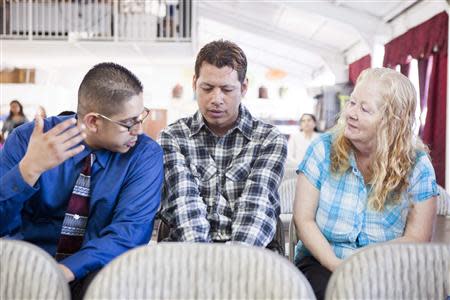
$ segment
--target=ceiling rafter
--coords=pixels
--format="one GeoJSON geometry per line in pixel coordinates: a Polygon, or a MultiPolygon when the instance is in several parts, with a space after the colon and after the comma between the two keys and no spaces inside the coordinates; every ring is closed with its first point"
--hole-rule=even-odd
{"type": "Polygon", "coordinates": [[[319,15],[327,18],[332,19],[351,26],[358,31],[364,34],[374,34],[379,31],[389,30],[388,26],[383,19],[377,17],[371,14],[343,5],[339,2],[335,4],[329,2],[319,1],[313,3],[309,2],[299,2],[301,1],[290,4],[285,4],[283,5],[290,9],[299,9],[319,15]]]}
{"type": "MultiPolygon", "coordinates": [[[[216,21],[230,26],[239,28],[241,30],[265,37],[265,38],[279,42],[296,49],[313,53],[319,56],[324,61],[323,65],[318,65],[317,68],[313,69],[310,75],[312,76],[320,70],[329,69],[336,77],[337,82],[341,82],[345,81],[347,77],[346,72],[346,67],[344,53],[338,49],[329,46],[316,41],[296,36],[295,34],[278,29],[271,22],[271,18],[267,17],[264,19],[268,21],[255,19],[254,11],[246,9],[244,10],[230,9],[230,7],[219,2],[199,2],[197,16],[216,21]]],[[[279,4],[267,3],[269,5],[273,5],[274,18],[284,9],[279,4]]]]}
{"type": "Polygon", "coordinates": [[[228,6],[222,5],[218,2],[213,4],[210,2],[200,2],[198,9],[198,16],[215,20],[228,25],[259,35],[263,36],[267,38],[281,42],[292,47],[302,49],[316,54],[324,58],[331,58],[339,60],[341,56],[343,63],[342,53],[337,49],[332,48],[330,46],[296,36],[291,33],[280,30],[275,28],[268,23],[253,19],[247,18],[245,14],[230,10],[228,6]],[[221,13],[217,15],[217,11],[221,11],[221,13]]]}
{"type": "Polygon", "coordinates": [[[373,15],[357,9],[352,8],[343,4],[343,2],[334,2],[334,3],[322,1],[318,1],[313,3],[309,2],[299,2],[292,3],[284,3],[285,9],[298,9],[324,17],[350,26],[357,31],[361,40],[370,48],[374,45],[374,37],[380,33],[390,32],[390,27],[384,20],[373,15]]]}

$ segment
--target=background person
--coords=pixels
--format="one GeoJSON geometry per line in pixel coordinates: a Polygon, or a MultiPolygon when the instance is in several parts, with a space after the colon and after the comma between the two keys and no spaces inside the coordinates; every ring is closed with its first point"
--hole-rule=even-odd
{"type": "Polygon", "coordinates": [[[23,107],[21,103],[17,100],[12,100],[10,103],[10,111],[8,116],[3,125],[2,130],[2,134],[5,138],[17,127],[27,122],[28,122],[28,120],[23,111],[23,107]]]}
{"type": "Polygon", "coordinates": [[[319,135],[316,124],[316,119],[314,115],[306,113],[301,116],[299,123],[299,130],[290,136],[288,143],[288,163],[296,166],[302,161],[305,154],[306,150],[314,139],[319,135]]]}

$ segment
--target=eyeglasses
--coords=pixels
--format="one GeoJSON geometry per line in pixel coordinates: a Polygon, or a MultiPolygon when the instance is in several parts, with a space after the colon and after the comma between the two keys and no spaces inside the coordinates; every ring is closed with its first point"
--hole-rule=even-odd
{"type": "Polygon", "coordinates": [[[137,132],[139,129],[139,125],[141,125],[149,115],[150,113],[150,109],[146,108],[144,108],[144,110],[140,115],[135,118],[131,119],[128,121],[116,121],[109,118],[101,114],[97,113],[96,114],[97,116],[116,124],[125,128],[129,131],[127,132],[133,133],[137,132]]]}

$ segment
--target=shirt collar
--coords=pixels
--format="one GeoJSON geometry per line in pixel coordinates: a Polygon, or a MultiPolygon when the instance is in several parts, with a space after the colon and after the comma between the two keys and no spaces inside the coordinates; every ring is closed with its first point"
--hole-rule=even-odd
{"type": "Polygon", "coordinates": [[[361,177],[364,183],[364,179],[361,172],[359,171],[356,160],[355,152],[352,149],[349,154],[349,166],[347,170],[351,169],[352,172],[357,176],[361,177]]]}
{"type": "Polygon", "coordinates": [[[81,142],[85,147],[83,151],[74,157],[74,161],[76,165],[77,164],[85,158],[91,153],[95,154],[95,161],[103,168],[105,168],[111,153],[110,151],[104,149],[94,150],[88,146],[85,142],[81,142]]]}
{"type": "MultiPolygon", "coordinates": [[[[237,129],[248,139],[250,140],[252,136],[252,129],[253,119],[249,111],[241,104],[239,108],[239,113],[238,118],[236,124],[233,128],[228,131],[231,132],[237,129]]],[[[199,110],[194,114],[192,121],[190,137],[196,135],[203,127],[207,127],[205,123],[202,115],[199,110]]]]}
{"type": "Polygon", "coordinates": [[[241,131],[241,132],[246,138],[250,140],[252,136],[252,132],[253,118],[248,109],[241,104],[239,110],[239,114],[238,121],[235,127],[236,128],[241,131]]]}
{"type": "Polygon", "coordinates": [[[207,126],[206,125],[204,122],[202,115],[198,109],[197,112],[193,115],[192,122],[191,126],[190,127],[191,131],[190,136],[191,137],[195,135],[200,131],[203,126],[207,126]]]}
{"type": "Polygon", "coordinates": [[[357,169],[357,164],[355,154],[353,150],[351,150],[349,154],[349,167],[351,167],[355,169],[357,169]]]}

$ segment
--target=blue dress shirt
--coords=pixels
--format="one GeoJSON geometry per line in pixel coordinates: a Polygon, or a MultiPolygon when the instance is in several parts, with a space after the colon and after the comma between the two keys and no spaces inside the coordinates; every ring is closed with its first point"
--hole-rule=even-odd
{"type": "MultiPolygon", "coordinates": [[[[135,146],[124,154],[101,150],[94,151],[96,157],[92,167],[90,208],[87,228],[82,248],[76,253],[59,262],[70,268],[77,279],[86,276],[89,272],[99,269],[117,256],[134,247],[148,243],[152,232],[154,218],[160,203],[160,194],[163,176],[163,153],[161,147],[146,135],[140,135],[135,146]]],[[[28,241],[46,250],[50,255],[54,256],[69,198],[82,167],[83,159],[93,150],[86,146],[84,151],[42,174],[35,186],[31,187],[23,179],[18,166],[26,151],[34,123],[30,122],[16,129],[8,138],[0,153],[0,236],[28,241]]],[[[71,116],[47,118],[44,122],[44,132],[70,117],[71,116]]]]}

